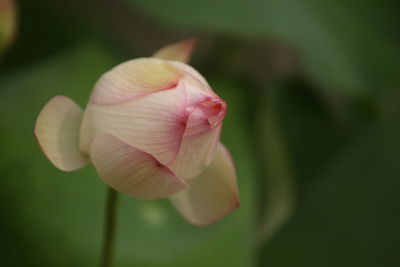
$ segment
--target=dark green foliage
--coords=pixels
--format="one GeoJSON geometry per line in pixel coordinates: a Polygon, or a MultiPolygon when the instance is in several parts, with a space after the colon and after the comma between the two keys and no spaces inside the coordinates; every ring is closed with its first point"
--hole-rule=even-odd
{"type": "Polygon", "coordinates": [[[195,51],[193,64],[207,79],[212,87],[229,105],[221,139],[232,153],[236,165],[241,196],[241,207],[218,223],[202,228],[188,225],[166,201],[141,201],[122,196],[119,209],[115,266],[165,267],[170,266],[203,266],[337,267],[392,267],[400,265],[397,253],[399,243],[400,149],[399,91],[400,43],[398,5],[393,1],[249,0],[214,1],[152,0],[97,1],[40,0],[32,2],[19,0],[20,24],[16,41],[2,57],[0,69],[0,131],[2,155],[0,159],[0,266],[99,266],[106,188],[91,166],[72,173],[61,172],[49,163],[34,140],[33,129],[36,117],[45,103],[54,95],[66,95],[84,107],[94,84],[101,74],[120,62],[139,56],[147,56],[154,50],[168,43],[195,36],[199,37],[199,49],[195,51]]]}

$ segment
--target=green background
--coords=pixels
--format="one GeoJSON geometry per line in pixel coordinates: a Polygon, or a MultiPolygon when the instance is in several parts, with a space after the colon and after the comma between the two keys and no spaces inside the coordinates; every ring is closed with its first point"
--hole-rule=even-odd
{"type": "Polygon", "coordinates": [[[45,103],[54,95],[67,95],[84,107],[94,84],[100,75],[117,64],[132,58],[149,55],[166,44],[194,37],[200,42],[190,63],[205,76],[214,90],[228,103],[228,113],[224,123],[222,140],[232,153],[236,165],[242,207],[219,222],[207,227],[195,227],[185,222],[170,205],[167,200],[141,201],[122,196],[118,210],[117,239],[114,266],[195,266],[348,267],[400,266],[398,247],[400,242],[400,47],[399,5],[394,1],[247,0],[192,1],[174,0],[75,1],[61,0],[18,1],[18,28],[14,42],[0,57],[0,135],[1,139],[0,174],[0,266],[99,266],[106,188],[90,166],[71,173],[61,172],[50,164],[35,143],[33,132],[36,117],[45,103]]]}

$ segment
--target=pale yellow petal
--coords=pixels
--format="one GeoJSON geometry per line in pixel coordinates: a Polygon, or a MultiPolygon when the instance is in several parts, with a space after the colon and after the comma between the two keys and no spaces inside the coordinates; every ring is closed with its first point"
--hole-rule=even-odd
{"type": "Polygon", "coordinates": [[[223,145],[219,143],[214,159],[207,169],[197,177],[191,181],[188,188],[174,195],[170,198],[174,206],[185,219],[191,223],[200,226],[209,224],[217,221],[240,206],[239,194],[237,186],[236,174],[232,159],[229,153],[223,145]]]}
{"type": "Polygon", "coordinates": [[[139,58],[122,63],[104,74],[102,76],[95,85],[91,98],[91,103],[102,104],[112,104],[130,101],[143,97],[158,91],[167,90],[175,88],[183,74],[179,69],[164,60],[152,58],[139,58]]]}
{"type": "Polygon", "coordinates": [[[73,101],[67,97],[63,96],[56,96],[49,101],[44,107],[37,118],[34,132],[38,142],[48,159],[58,168],[65,171],[70,171],[78,169],[88,163],[87,156],[79,151],[79,133],[82,116],[82,109],[73,101]]]}
{"type": "Polygon", "coordinates": [[[167,60],[171,60],[183,62],[187,63],[190,59],[192,53],[194,49],[196,43],[196,39],[190,39],[188,40],[187,40],[172,44],[164,47],[157,51],[152,57],[167,60]]]}

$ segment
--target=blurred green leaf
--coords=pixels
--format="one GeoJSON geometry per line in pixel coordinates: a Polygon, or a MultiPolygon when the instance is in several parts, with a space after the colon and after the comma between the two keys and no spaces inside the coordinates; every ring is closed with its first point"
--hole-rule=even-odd
{"type": "Polygon", "coordinates": [[[256,125],[257,139],[259,142],[258,150],[263,162],[262,166],[265,173],[262,178],[262,183],[264,191],[262,202],[264,203],[259,230],[258,243],[268,242],[281,228],[292,213],[295,206],[295,178],[293,174],[293,169],[290,156],[288,152],[286,136],[282,132],[281,118],[278,107],[279,104],[278,97],[281,93],[279,86],[273,86],[268,89],[269,94],[265,97],[264,101],[259,101],[257,107],[257,116],[256,125]]]}
{"type": "Polygon", "coordinates": [[[169,1],[157,0],[150,1],[144,0],[127,0],[160,21],[176,27],[182,27],[222,33],[247,38],[268,38],[282,41],[292,45],[299,51],[306,71],[314,80],[327,89],[336,90],[352,95],[367,94],[380,90],[389,88],[399,82],[398,70],[400,66],[400,40],[398,8],[397,3],[391,0],[371,1],[342,0],[334,1],[304,0],[248,0],[195,1],[173,0],[169,1]]]}
{"type": "Polygon", "coordinates": [[[262,265],[274,267],[293,266],[332,266],[352,267],[356,266],[371,267],[379,266],[392,267],[399,266],[398,247],[400,236],[398,229],[400,222],[399,208],[400,198],[400,166],[398,162],[400,155],[400,120],[393,120],[381,125],[375,125],[348,148],[338,153],[335,160],[321,172],[313,186],[309,188],[309,194],[299,204],[296,214],[283,229],[271,242],[265,245],[260,255],[262,265]]]}
{"type": "Polygon", "coordinates": [[[359,118],[347,111],[341,111],[327,108],[326,99],[322,98],[306,83],[297,80],[291,81],[270,83],[262,89],[263,95],[254,100],[255,111],[257,115],[253,129],[256,134],[255,144],[262,163],[260,166],[264,172],[259,186],[265,188],[262,201],[263,205],[261,223],[260,242],[266,242],[277,233],[292,214],[297,202],[306,196],[316,179],[315,174],[321,171],[335,156],[342,149],[353,139],[362,128],[362,124],[359,118]],[[347,124],[347,120],[343,120],[342,116],[351,121],[351,128],[347,124]]]}
{"type": "Polygon", "coordinates": [[[273,85],[274,89],[267,86],[266,91],[274,90],[274,102],[275,112],[280,125],[280,129],[286,144],[286,149],[291,161],[292,172],[298,181],[297,188],[300,198],[318,178],[316,174],[323,170],[333,159],[355,139],[359,137],[362,132],[368,125],[364,114],[359,114],[360,112],[354,108],[346,111],[347,105],[340,103],[335,107],[336,103],[328,103],[328,101],[336,101],[328,99],[324,96],[319,95],[317,90],[304,82],[298,81],[291,81],[273,85]]]}
{"type": "MultiPolygon", "coordinates": [[[[121,60],[94,44],[89,44],[59,55],[49,60],[5,77],[1,80],[0,100],[0,134],[2,138],[2,157],[0,161],[0,208],[2,215],[0,232],[2,236],[0,241],[2,261],[6,266],[97,266],[101,244],[106,188],[91,166],[72,173],[64,173],[52,166],[41,152],[33,137],[33,129],[36,116],[45,103],[52,97],[60,94],[69,96],[83,106],[88,98],[92,87],[101,74],[121,60]]],[[[221,92],[231,104],[224,130],[223,139],[233,154],[237,167],[242,204],[241,208],[214,225],[201,228],[190,225],[183,220],[166,200],[154,201],[141,201],[123,196],[120,203],[115,262],[115,266],[232,266],[245,267],[253,265],[253,240],[252,231],[254,212],[252,181],[254,177],[252,156],[247,145],[248,136],[243,123],[245,121],[240,96],[244,91],[220,80],[218,88],[224,88],[221,92]]]]}

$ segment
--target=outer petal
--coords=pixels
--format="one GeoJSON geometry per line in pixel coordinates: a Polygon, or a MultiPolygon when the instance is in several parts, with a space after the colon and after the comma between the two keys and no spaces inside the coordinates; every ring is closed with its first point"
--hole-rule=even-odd
{"type": "Polygon", "coordinates": [[[168,61],[168,63],[176,67],[182,71],[185,75],[183,76],[188,94],[188,104],[203,100],[210,97],[215,98],[219,98],[219,96],[212,90],[210,86],[206,80],[199,72],[189,65],[185,64],[181,62],[173,61],[168,61]]]}
{"type": "Polygon", "coordinates": [[[56,96],[49,101],[44,107],[40,113],[37,119],[34,132],[40,146],[47,157],[56,167],[64,171],[70,171],[78,169],[88,163],[86,155],[82,154],[79,149],[79,132],[82,116],[82,110],[77,104],[67,97],[63,96],[56,96]]]}
{"type": "Polygon", "coordinates": [[[80,146],[82,151],[88,152],[90,148],[91,143],[97,135],[104,134],[112,134],[124,142],[148,153],[154,156],[163,164],[168,165],[176,156],[179,150],[186,125],[186,92],[181,82],[175,89],[158,92],[136,100],[112,105],[105,105],[89,103],[88,107],[86,108],[82,124],[80,146]]]}
{"type": "Polygon", "coordinates": [[[209,87],[209,85],[205,78],[195,69],[189,65],[178,61],[176,61],[170,60],[172,61],[167,61],[187,74],[191,75],[199,81],[203,83],[205,86],[209,87]]]}
{"type": "Polygon", "coordinates": [[[172,60],[176,61],[185,62],[185,63],[189,61],[194,48],[196,43],[196,39],[190,39],[184,41],[172,44],[162,48],[155,53],[152,57],[157,58],[168,60],[172,60]]]}
{"type": "Polygon", "coordinates": [[[200,175],[190,182],[188,189],[178,193],[170,198],[175,207],[186,220],[195,225],[206,225],[214,222],[220,219],[232,211],[240,206],[239,196],[236,179],[236,175],[233,163],[230,154],[222,144],[219,144],[215,157],[209,167],[200,175]]]}
{"type": "Polygon", "coordinates": [[[179,69],[165,61],[160,59],[150,58],[138,58],[140,59],[131,60],[123,63],[110,70],[101,77],[96,84],[91,97],[91,102],[98,104],[111,104],[125,102],[146,96],[155,92],[175,88],[183,74],[179,69]]]}
{"type": "Polygon", "coordinates": [[[176,177],[170,170],[151,155],[140,150],[123,142],[119,139],[111,135],[100,135],[94,141],[91,147],[90,154],[93,164],[104,182],[116,190],[136,198],[145,200],[156,199],[166,197],[183,190],[187,186],[186,182],[176,177]]]}
{"type": "Polygon", "coordinates": [[[221,125],[218,125],[209,131],[203,134],[194,135],[183,138],[182,142],[181,147],[177,156],[174,161],[170,166],[171,170],[178,176],[185,180],[189,180],[200,174],[210,163],[213,158],[219,140],[221,129],[221,125]]]}

